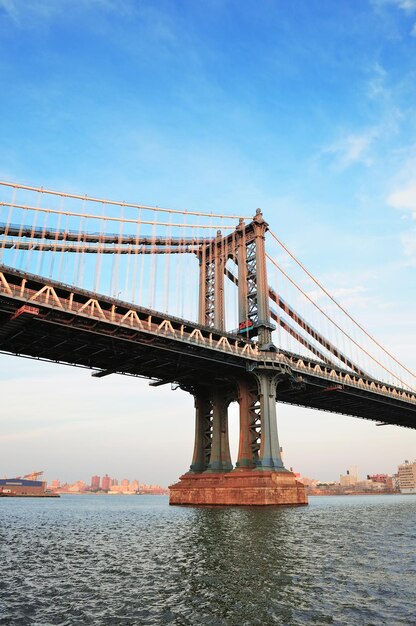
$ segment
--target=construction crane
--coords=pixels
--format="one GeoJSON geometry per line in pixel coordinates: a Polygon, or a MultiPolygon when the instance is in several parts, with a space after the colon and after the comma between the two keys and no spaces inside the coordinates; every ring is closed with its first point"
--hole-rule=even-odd
{"type": "Polygon", "coordinates": [[[32,480],[38,480],[38,477],[42,476],[44,472],[42,471],[38,471],[40,472],[33,472],[29,474],[23,476],[23,479],[32,480]]]}

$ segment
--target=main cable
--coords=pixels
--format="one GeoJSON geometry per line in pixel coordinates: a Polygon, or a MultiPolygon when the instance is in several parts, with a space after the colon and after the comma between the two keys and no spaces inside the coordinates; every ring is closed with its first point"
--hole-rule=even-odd
{"type": "Polygon", "coordinates": [[[358,343],[345,331],[318,305],[313,300],[274,260],[267,252],[266,254],[267,257],[288,280],[301,292],[303,296],[307,298],[329,321],[354,344],[371,359],[381,367],[384,371],[389,373],[393,378],[401,382],[406,387],[413,391],[416,391],[416,389],[409,384],[404,382],[400,377],[392,372],[372,355],[362,346],[358,343]]]}
{"type": "Polygon", "coordinates": [[[205,217],[213,217],[225,219],[251,219],[251,217],[236,215],[229,215],[191,211],[185,209],[181,210],[177,210],[155,206],[133,203],[122,201],[117,201],[92,197],[85,195],[81,195],[45,189],[42,187],[39,188],[6,181],[0,181],[0,185],[39,193],[52,195],[99,203],[103,203],[107,205],[121,206],[140,209],[146,209],[152,211],[191,215],[205,217]]]}
{"type": "Polygon", "coordinates": [[[330,299],[365,335],[371,340],[386,354],[408,373],[413,377],[416,378],[416,374],[410,370],[397,359],[381,344],[358,322],[347,312],[344,308],[307,269],[295,256],[279,238],[269,229],[270,234],[295,262],[313,281],[330,299]]]}

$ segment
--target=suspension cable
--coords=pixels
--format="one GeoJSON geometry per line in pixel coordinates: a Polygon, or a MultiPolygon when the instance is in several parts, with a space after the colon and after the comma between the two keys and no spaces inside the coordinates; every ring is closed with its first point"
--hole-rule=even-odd
{"type": "Polygon", "coordinates": [[[323,286],[307,269],[272,231],[268,231],[277,242],[289,255],[296,263],[313,281],[330,299],[365,335],[371,340],[386,354],[408,373],[413,377],[416,377],[416,374],[410,370],[397,359],[369,333],[365,329],[362,325],[353,318],[346,310],[323,286]]]}
{"type": "MultiPolygon", "coordinates": [[[[38,207],[26,205],[13,204],[5,202],[0,202],[0,206],[8,206],[16,208],[49,213],[70,215],[72,217],[78,217],[88,219],[95,219],[107,221],[137,224],[137,219],[130,219],[126,218],[120,219],[119,217],[107,216],[103,217],[99,215],[80,213],[72,211],[65,211],[63,212],[58,209],[54,209],[42,207],[38,207]]],[[[213,227],[210,225],[197,225],[182,223],[178,223],[162,222],[154,220],[141,220],[141,224],[164,226],[168,226],[184,228],[190,227],[193,228],[200,228],[209,229],[213,227]]],[[[214,227],[218,229],[234,229],[235,225],[222,224],[214,227]]],[[[120,205],[124,207],[128,205],[120,205]]],[[[218,218],[222,216],[214,216],[218,218]]]]}
{"type": "Polygon", "coordinates": [[[251,217],[236,215],[229,215],[191,211],[185,209],[181,210],[173,210],[173,209],[127,202],[123,201],[116,201],[92,197],[85,195],[81,195],[44,189],[43,186],[39,188],[5,181],[0,181],[0,185],[9,187],[52,195],[99,203],[103,203],[107,205],[121,206],[140,209],[146,209],[151,211],[200,216],[203,217],[213,217],[225,219],[251,219],[251,217]]]}
{"type": "Polygon", "coordinates": [[[356,346],[382,368],[384,371],[389,373],[395,379],[400,381],[405,387],[409,388],[413,391],[416,391],[416,389],[409,384],[404,382],[401,378],[392,372],[372,355],[362,346],[358,343],[335,322],[319,305],[315,303],[311,297],[287,274],[283,268],[278,265],[270,255],[266,253],[267,257],[288,280],[301,292],[303,296],[307,298],[328,320],[356,346]]]}

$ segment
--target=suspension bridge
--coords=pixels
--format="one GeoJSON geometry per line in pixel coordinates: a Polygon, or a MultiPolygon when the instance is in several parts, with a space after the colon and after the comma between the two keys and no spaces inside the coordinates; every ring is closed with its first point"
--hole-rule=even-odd
{"type": "Polygon", "coordinates": [[[117,374],[148,378],[152,387],[168,384],[192,394],[195,400],[195,445],[190,469],[170,490],[172,504],[306,504],[305,489],[283,465],[278,437],[275,402],[287,403],[416,429],[416,376],[374,337],[322,286],[270,228],[259,209],[252,215],[229,215],[156,207],[54,191],[0,181],[0,351],[8,354],[90,368],[95,379],[117,374]],[[227,411],[231,402],[240,404],[240,433],[237,463],[233,469],[229,452],[227,411]]]}

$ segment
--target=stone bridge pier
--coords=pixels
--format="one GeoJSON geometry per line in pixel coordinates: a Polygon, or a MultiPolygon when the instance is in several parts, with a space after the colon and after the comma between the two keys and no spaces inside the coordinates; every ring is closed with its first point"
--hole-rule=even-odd
{"type": "MultiPolygon", "coordinates": [[[[194,454],[189,472],[183,475],[178,482],[170,487],[170,504],[252,505],[307,504],[304,485],[296,481],[294,474],[285,469],[281,458],[276,419],[276,397],[282,372],[255,367],[237,378],[222,380],[201,381],[202,388],[188,389],[194,395],[196,420],[194,454]],[[227,410],[231,401],[238,401],[240,410],[239,452],[236,467],[232,467],[229,447],[227,410]]],[[[265,249],[265,235],[268,227],[259,208],[249,225],[242,220],[235,231],[223,237],[219,230],[216,237],[203,246],[199,254],[200,279],[199,290],[199,323],[220,330],[225,330],[224,277],[228,276],[238,288],[238,334],[248,340],[257,337],[259,349],[266,355],[276,350],[272,340],[273,325],[270,321],[270,308],[265,249]],[[230,262],[233,268],[232,273],[228,268],[230,262]]]]}
{"type": "Polygon", "coordinates": [[[276,416],[276,396],[278,392],[279,374],[259,371],[244,376],[221,388],[194,390],[195,406],[195,441],[192,462],[189,471],[180,477],[180,481],[170,487],[170,504],[197,505],[301,505],[308,504],[304,485],[295,479],[294,474],[285,468],[281,458],[276,416]],[[239,449],[235,469],[232,465],[229,446],[228,427],[228,407],[233,400],[239,402],[239,449]]]}

